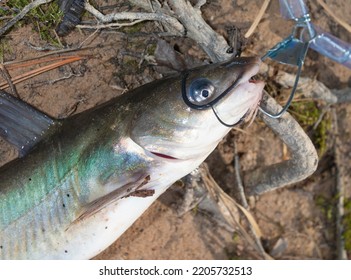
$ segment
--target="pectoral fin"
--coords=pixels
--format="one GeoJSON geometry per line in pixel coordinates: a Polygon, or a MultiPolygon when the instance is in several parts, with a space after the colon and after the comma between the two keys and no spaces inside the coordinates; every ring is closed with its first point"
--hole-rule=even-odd
{"type": "Polygon", "coordinates": [[[154,190],[146,189],[140,189],[144,186],[151,180],[149,175],[145,177],[142,177],[136,181],[125,185],[102,197],[88,204],[85,208],[82,214],[75,220],[72,223],[66,230],[71,226],[88,218],[100,211],[112,203],[120,199],[126,198],[131,196],[144,197],[151,196],[154,194],[154,190]]]}
{"type": "Polygon", "coordinates": [[[8,142],[13,145],[18,149],[20,156],[24,156],[30,149],[40,141],[49,127],[55,124],[56,122],[43,113],[37,110],[28,104],[10,95],[4,91],[0,91],[0,136],[4,138],[8,142]]]}

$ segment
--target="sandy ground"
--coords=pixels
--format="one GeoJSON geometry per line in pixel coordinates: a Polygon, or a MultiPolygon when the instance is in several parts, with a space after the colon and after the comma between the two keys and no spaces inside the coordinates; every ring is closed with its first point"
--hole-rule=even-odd
{"type": "MultiPolygon", "coordinates": [[[[129,89],[137,87],[160,77],[151,65],[140,58],[155,45],[155,37],[149,34],[157,28],[154,23],[147,23],[142,26],[143,35],[126,28],[126,34],[120,30],[104,31],[91,36],[92,32],[84,31],[75,31],[63,39],[62,43],[74,47],[84,42],[86,49],[78,53],[89,56],[87,60],[57,69],[39,76],[17,86],[21,98],[51,116],[62,118],[91,108],[129,89]]],[[[335,210],[332,198],[335,194],[335,171],[332,149],[330,147],[320,160],[319,168],[315,174],[299,184],[249,199],[251,210],[263,233],[263,246],[276,259],[336,259],[335,210]]],[[[243,259],[256,257],[241,238],[217,224],[207,214],[197,211],[190,211],[182,216],[177,215],[177,208],[181,205],[184,192],[179,186],[173,186],[143,214],[141,218],[120,238],[96,258],[105,259],[243,259]]],[[[235,181],[233,166],[233,141],[237,143],[243,172],[248,173],[259,166],[280,161],[284,155],[282,142],[257,118],[253,125],[247,129],[247,133],[232,131],[221,143],[207,161],[213,176],[221,187],[232,194],[235,181]]],[[[218,0],[210,2],[203,7],[203,15],[215,30],[222,34],[226,35],[226,28],[234,25],[244,33],[254,19],[263,1],[241,1],[218,0]]],[[[290,33],[291,24],[280,18],[277,1],[273,1],[255,33],[246,43],[245,53],[260,55],[290,33]]],[[[313,51],[309,51],[302,76],[316,78],[330,88],[343,88],[351,85],[350,70],[333,62],[313,51]]],[[[4,39],[11,47],[4,53],[4,61],[20,60],[26,58],[39,56],[43,54],[29,47],[28,43],[38,46],[47,45],[38,36],[31,25],[26,25],[12,30],[4,39]]],[[[351,105],[336,105],[342,145],[342,165],[344,169],[343,181],[347,189],[347,196],[351,197],[350,183],[351,169],[350,164],[351,150],[350,137],[351,105]]],[[[314,22],[345,41],[351,42],[351,34],[335,23],[315,2],[309,4],[314,22]]],[[[348,0],[333,0],[327,2],[336,14],[351,24],[350,18],[351,10],[348,0]]],[[[0,139],[0,166],[16,157],[16,151],[9,145],[0,139]]],[[[173,39],[183,52],[198,57],[203,57],[189,40],[173,39]]]]}

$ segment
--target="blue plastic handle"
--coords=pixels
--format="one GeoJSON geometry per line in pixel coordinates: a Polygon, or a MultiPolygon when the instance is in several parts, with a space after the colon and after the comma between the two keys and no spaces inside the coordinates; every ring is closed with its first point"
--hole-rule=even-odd
{"type": "Polygon", "coordinates": [[[300,38],[303,42],[310,41],[310,47],[316,51],[329,58],[351,69],[351,44],[343,41],[318,27],[314,25],[310,22],[309,13],[308,9],[303,0],[280,0],[280,9],[282,17],[288,19],[292,19],[296,21],[301,21],[305,20],[304,24],[304,28],[308,31],[308,34],[304,33],[305,32],[301,33],[301,38],[300,38]]]}
{"type": "Polygon", "coordinates": [[[351,44],[341,40],[338,38],[324,31],[317,26],[313,26],[315,30],[317,35],[310,43],[310,47],[316,51],[329,58],[351,69],[351,44]]]}

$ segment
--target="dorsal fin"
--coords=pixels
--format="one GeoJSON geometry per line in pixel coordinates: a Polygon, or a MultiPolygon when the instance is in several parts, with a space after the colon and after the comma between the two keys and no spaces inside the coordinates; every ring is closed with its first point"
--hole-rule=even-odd
{"type": "Polygon", "coordinates": [[[49,117],[28,104],[10,95],[4,91],[0,90],[0,136],[4,138],[8,142],[17,148],[20,156],[24,156],[29,150],[41,140],[44,134],[44,133],[56,122],[49,117]]]}

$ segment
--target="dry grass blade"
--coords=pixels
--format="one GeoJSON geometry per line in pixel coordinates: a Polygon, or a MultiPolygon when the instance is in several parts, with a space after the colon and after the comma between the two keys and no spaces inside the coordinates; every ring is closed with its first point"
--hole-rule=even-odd
{"type": "Polygon", "coordinates": [[[259,12],[249,29],[245,34],[244,36],[245,38],[249,38],[253,33],[263,16],[270,2],[270,0],[265,0],[265,1],[262,6],[259,12]]]}
{"type": "Polygon", "coordinates": [[[239,204],[233,200],[231,201],[238,207],[248,220],[256,234],[260,239],[262,237],[262,233],[255,219],[249,211],[239,204]]]}
{"type": "Polygon", "coordinates": [[[211,175],[206,165],[202,164],[200,169],[201,176],[207,189],[211,194],[217,201],[219,207],[227,221],[233,228],[237,228],[239,233],[244,237],[247,242],[261,254],[264,259],[272,259],[272,257],[265,252],[260,248],[257,245],[250,235],[243,227],[235,216],[237,216],[233,214],[240,210],[244,214],[255,233],[259,237],[263,236],[257,223],[251,213],[239,204],[232,198],[222,190],[214,179],[211,175]]]}
{"type": "Polygon", "coordinates": [[[24,61],[22,62],[14,61],[6,63],[5,64],[7,69],[10,70],[27,67],[40,64],[42,63],[55,62],[63,60],[68,60],[74,58],[79,57],[83,58],[80,56],[62,56],[60,57],[50,57],[36,58],[29,60],[24,61]]]}
{"type": "MultiPolygon", "coordinates": [[[[11,78],[11,80],[13,84],[17,84],[24,81],[46,72],[57,68],[64,65],[78,61],[84,59],[84,57],[78,56],[70,56],[68,57],[61,58],[61,57],[52,58],[48,58],[39,60],[35,60],[21,64],[12,64],[12,68],[9,69],[21,68],[34,65],[39,63],[51,61],[55,61],[56,60],[57,62],[53,63],[25,73],[17,76],[13,78],[11,78]],[[60,60],[63,59],[62,61],[57,61],[58,60],[60,60]]],[[[0,84],[0,89],[4,90],[5,89],[9,87],[9,84],[6,82],[0,84]]],[[[9,64],[8,69],[10,66],[9,64]]]]}
{"type": "Polygon", "coordinates": [[[321,0],[317,0],[317,1],[325,10],[335,21],[343,27],[349,32],[351,33],[351,26],[334,13],[331,8],[329,8],[325,2],[321,0]]]}
{"type": "Polygon", "coordinates": [[[8,85],[9,88],[10,86],[11,91],[14,96],[19,97],[18,93],[15,86],[14,85],[11,80],[11,77],[9,73],[7,67],[6,69],[5,65],[0,64],[0,70],[1,74],[6,81],[8,85]]]}

